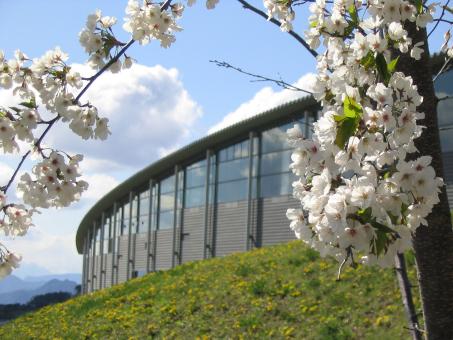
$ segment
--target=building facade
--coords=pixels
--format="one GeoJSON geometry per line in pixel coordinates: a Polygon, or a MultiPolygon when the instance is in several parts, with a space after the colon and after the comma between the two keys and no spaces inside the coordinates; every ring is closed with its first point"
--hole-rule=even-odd
{"type": "MultiPolygon", "coordinates": [[[[292,184],[294,177],[289,170],[291,149],[286,140],[286,130],[296,123],[300,124],[309,138],[311,134],[311,125],[317,117],[319,107],[312,98],[303,98],[268,111],[224,129],[195,142],[152,164],[119,185],[94,205],[83,219],[77,231],[76,242],[78,252],[83,255],[82,292],[86,293],[114,285],[149,272],[168,269],[185,262],[226,255],[231,253],[289,241],[295,239],[294,233],[289,229],[285,213],[288,207],[298,207],[300,203],[292,198],[292,184]]],[[[445,179],[449,195],[453,197],[453,99],[439,103],[439,116],[441,140],[444,157],[445,179]]],[[[439,77],[436,86],[439,97],[453,94],[453,71],[439,77]]]]}

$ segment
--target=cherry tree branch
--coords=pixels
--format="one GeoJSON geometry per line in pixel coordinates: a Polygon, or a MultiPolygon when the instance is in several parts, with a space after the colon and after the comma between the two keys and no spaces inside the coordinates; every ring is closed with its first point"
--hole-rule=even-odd
{"type": "Polygon", "coordinates": [[[452,58],[450,57],[446,57],[445,61],[443,65],[439,71],[433,79],[433,82],[435,82],[439,76],[445,72],[450,68],[449,66],[449,62],[450,62],[452,58]]]}
{"type": "Polygon", "coordinates": [[[448,95],[437,99],[438,103],[439,102],[446,100],[453,99],[453,95],[448,95]]]}
{"type": "MultiPolygon", "coordinates": [[[[281,26],[281,22],[273,18],[268,18],[267,14],[261,10],[255,7],[246,1],[244,0],[237,0],[238,2],[242,4],[243,8],[247,9],[257,14],[263,18],[278,26],[279,27],[281,26]]],[[[288,31],[289,36],[290,35],[295,39],[301,44],[302,44],[307,51],[314,57],[316,58],[318,55],[318,53],[310,47],[308,43],[298,34],[292,30],[288,31]]]]}
{"type": "Polygon", "coordinates": [[[448,7],[450,0],[447,0],[447,1],[443,7],[440,18],[435,20],[436,22],[435,26],[434,26],[430,32],[429,32],[428,37],[428,39],[431,35],[436,29],[441,21],[444,21],[443,18],[445,14],[446,10],[447,6],[448,7]]]}
{"type": "Polygon", "coordinates": [[[411,331],[413,340],[423,340],[422,330],[420,329],[417,314],[413,300],[411,288],[412,287],[409,280],[404,254],[398,252],[395,258],[395,268],[396,274],[400,289],[404,307],[407,315],[409,327],[407,328],[411,331]]]}
{"type": "Polygon", "coordinates": [[[265,81],[272,82],[281,87],[288,90],[303,92],[311,95],[313,93],[286,82],[281,79],[280,80],[266,77],[261,75],[251,73],[243,70],[224,61],[212,60],[210,60],[210,62],[216,64],[217,66],[226,68],[230,68],[238,72],[252,77],[256,79],[250,81],[252,81],[253,82],[260,82],[265,81]]]}
{"type": "MultiPolygon", "coordinates": [[[[127,44],[125,44],[119,52],[95,74],[89,78],[84,78],[88,80],[88,82],[85,86],[74,99],[74,103],[77,103],[83,95],[91,86],[98,77],[102,74],[122,56],[130,46],[135,43],[135,39],[131,39],[127,44]]],[[[30,149],[23,155],[16,168],[13,174],[9,180],[6,186],[1,188],[4,193],[10,188],[23,164],[30,154],[31,154],[32,150],[30,149]]],[[[47,126],[36,142],[34,143],[34,147],[39,149],[42,141],[54,125],[61,117],[58,113],[57,116],[49,121],[43,123],[47,124],[47,126]]],[[[167,10],[173,0],[166,0],[160,7],[161,12],[167,10]]]]}

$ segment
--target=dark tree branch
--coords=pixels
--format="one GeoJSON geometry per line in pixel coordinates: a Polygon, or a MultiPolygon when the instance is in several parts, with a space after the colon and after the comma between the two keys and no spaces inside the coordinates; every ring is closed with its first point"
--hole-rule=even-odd
{"type": "Polygon", "coordinates": [[[312,92],[305,90],[281,80],[270,78],[245,71],[240,68],[234,66],[224,61],[211,60],[209,61],[220,67],[229,68],[230,68],[238,72],[252,77],[256,79],[250,81],[254,82],[258,82],[265,81],[272,82],[281,87],[289,90],[303,92],[311,95],[313,93],[312,92]]]}
{"type": "Polygon", "coordinates": [[[417,314],[413,300],[411,288],[411,284],[408,277],[407,269],[404,254],[398,253],[395,257],[395,266],[396,274],[398,281],[405,310],[407,315],[408,321],[408,328],[411,332],[413,340],[423,340],[422,332],[419,326],[417,314]]]}
{"type": "MultiPolygon", "coordinates": [[[[268,15],[266,13],[250,4],[247,1],[243,0],[237,0],[238,2],[242,4],[243,8],[247,9],[257,14],[266,20],[267,20],[276,25],[279,27],[281,26],[281,22],[273,18],[268,19],[268,15]]],[[[309,53],[316,58],[318,55],[318,53],[310,47],[308,43],[298,34],[292,30],[291,30],[287,33],[290,35],[295,39],[301,44],[302,44],[309,53]]]]}
{"type": "Polygon", "coordinates": [[[438,98],[438,102],[446,100],[453,99],[453,95],[449,95],[451,96],[443,96],[445,97],[438,98]]]}

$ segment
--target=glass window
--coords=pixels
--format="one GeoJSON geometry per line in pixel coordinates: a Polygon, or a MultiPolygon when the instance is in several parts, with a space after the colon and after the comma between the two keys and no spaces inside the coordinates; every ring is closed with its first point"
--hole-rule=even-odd
{"type": "Polygon", "coordinates": [[[440,137],[442,152],[449,152],[453,151],[453,125],[451,129],[440,130],[440,137]]]}
{"type": "Polygon", "coordinates": [[[149,215],[140,215],[138,221],[138,229],[137,233],[146,233],[148,230],[148,225],[149,215]]]}
{"type": "Polygon", "coordinates": [[[218,194],[217,199],[218,203],[222,203],[234,201],[238,201],[245,200],[247,197],[248,186],[247,185],[247,179],[242,180],[238,180],[224,183],[218,183],[218,194]]]}
{"type": "Polygon", "coordinates": [[[242,158],[234,160],[223,162],[219,164],[219,171],[218,178],[219,182],[227,181],[237,179],[244,178],[248,178],[249,166],[249,158],[242,158]]]}
{"type": "Polygon", "coordinates": [[[292,193],[292,183],[297,178],[291,173],[280,173],[282,174],[270,175],[261,177],[261,197],[275,197],[284,195],[288,195],[292,193]]]}
{"type": "Polygon", "coordinates": [[[160,192],[163,193],[173,192],[175,189],[175,180],[174,175],[171,176],[165,179],[160,182],[160,192]]]}
{"type": "Polygon", "coordinates": [[[94,225],[96,225],[95,234],[95,254],[98,255],[100,254],[100,229],[99,222],[98,222],[94,225]]]}
{"type": "Polygon", "coordinates": [[[130,211],[128,202],[124,203],[123,204],[122,209],[121,228],[121,235],[128,235],[129,231],[129,221],[130,223],[129,217],[130,211]]]}
{"type": "Polygon", "coordinates": [[[173,228],[174,208],[175,193],[174,191],[175,185],[174,181],[175,179],[174,175],[173,175],[165,179],[160,182],[159,208],[159,224],[158,229],[168,229],[173,228]]]}
{"type": "Polygon", "coordinates": [[[173,228],[173,224],[174,214],[173,210],[169,211],[161,211],[159,215],[159,228],[160,230],[167,229],[171,229],[173,228]]]}
{"type": "MultiPolygon", "coordinates": [[[[447,99],[439,102],[437,107],[438,113],[438,123],[440,128],[440,132],[441,146],[443,152],[449,152],[453,151],[453,99],[447,99]]],[[[435,83],[435,88],[437,97],[440,98],[453,95],[453,71],[450,71],[438,77],[435,83]]]]}
{"type": "Polygon", "coordinates": [[[142,197],[144,196],[140,195],[139,210],[139,215],[148,215],[149,213],[149,205],[150,201],[149,200],[149,196],[142,197]]]}
{"type": "Polygon", "coordinates": [[[199,187],[186,189],[185,196],[185,207],[188,208],[204,205],[205,189],[204,185],[203,187],[199,187]]]}
{"type": "Polygon", "coordinates": [[[262,133],[262,153],[266,153],[281,150],[289,149],[290,147],[287,142],[286,130],[294,126],[294,123],[290,123],[279,127],[273,128],[262,133]]]}
{"type": "Polygon", "coordinates": [[[110,229],[110,217],[107,213],[104,218],[104,229],[103,234],[104,232],[103,239],[103,253],[106,254],[109,252],[109,242],[111,230],[110,229]]]}
{"type": "Polygon", "coordinates": [[[286,151],[275,152],[264,154],[262,155],[261,160],[261,174],[264,175],[268,174],[284,172],[288,172],[291,158],[291,149],[286,151]]]}
{"type": "Polygon", "coordinates": [[[199,186],[203,186],[205,185],[206,175],[206,165],[205,167],[206,161],[204,160],[199,162],[198,162],[186,168],[186,188],[190,188],[199,186]]]}

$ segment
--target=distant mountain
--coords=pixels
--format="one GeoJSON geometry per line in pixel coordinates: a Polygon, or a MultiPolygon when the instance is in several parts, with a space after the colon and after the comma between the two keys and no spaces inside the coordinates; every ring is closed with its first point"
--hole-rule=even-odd
{"type": "Polygon", "coordinates": [[[14,275],[9,275],[0,281],[0,294],[7,293],[19,290],[34,290],[45,284],[46,280],[42,280],[30,281],[23,280],[14,275]]]}
{"type": "Polygon", "coordinates": [[[37,276],[48,275],[52,274],[50,271],[43,267],[37,264],[32,262],[28,262],[28,258],[22,261],[19,268],[15,269],[13,273],[16,276],[22,279],[26,277],[33,276],[33,277],[37,276]]]}
{"type": "Polygon", "coordinates": [[[30,282],[45,282],[56,279],[59,280],[67,280],[75,282],[78,284],[82,283],[81,282],[81,274],[77,273],[67,273],[63,274],[52,274],[37,276],[28,276],[23,279],[24,280],[30,282]]]}
{"type": "Polygon", "coordinates": [[[24,278],[17,277],[16,275],[10,275],[6,277],[2,280],[0,280],[0,294],[22,290],[34,290],[45,284],[47,282],[53,280],[58,280],[62,281],[67,280],[75,282],[76,284],[80,284],[81,280],[81,274],[75,273],[68,273],[64,274],[53,274],[37,276],[31,276],[24,278]]]}
{"type": "Polygon", "coordinates": [[[30,299],[37,295],[39,295],[54,292],[68,292],[74,294],[77,283],[73,281],[67,280],[63,280],[53,279],[47,282],[39,284],[39,282],[34,282],[40,285],[34,289],[20,289],[0,294],[0,304],[12,304],[16,303],[23,304],[27,303],[30,299]]]}

